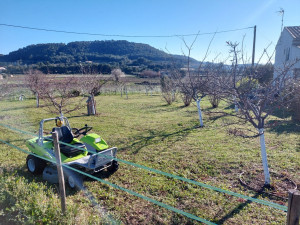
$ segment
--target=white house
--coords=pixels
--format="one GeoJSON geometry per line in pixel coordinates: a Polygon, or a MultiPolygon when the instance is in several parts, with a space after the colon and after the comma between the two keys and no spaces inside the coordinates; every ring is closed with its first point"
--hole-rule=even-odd
{"type": "Polygon", "coordinates": [[[289,75],[294,76],[298,78],[300,78],[300,61],[296,62],[297,59],[300,60],[300,30],[300,26],[290,26],[288,27],[284,27],[283,31],[281,33],[280,37],[276,46],[276,51],[274,69],[274,78],[276,78],[282,71],[284,67],[291,65],[295,63],[295,65],[293,65],[288,73],[289,75]]]}
{"type": "Polygon", "coordinates": [[[0,73],[5,71],[7,69],[4,67],[0,67],[0,73]]]}

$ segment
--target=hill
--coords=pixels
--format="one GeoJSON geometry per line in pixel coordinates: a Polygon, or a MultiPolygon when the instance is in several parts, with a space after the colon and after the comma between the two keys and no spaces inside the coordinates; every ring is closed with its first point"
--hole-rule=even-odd
{"type": "MultiPolygon", "coordinates": [[[[103,64],[120,67],[142,67],[144,69],[160,69],[175,62],[179,66],[184,66],[186,61],[184,56],[181,56],[168,54],[151,46],[146,44],[130,42],[123,40],[114,41],[113,39],[109,41],[83,41],[71,42],[67,44],[61,43],[51,43],[30,45],[0,57],[0,61],[4,63],[12,63],[17,62],[22,65],[30,65],[35,64],[42,65],[59,64],[70,65],[86,63],[103,64]]],[[[196,60],[192,59],[192,63],[197,64],[196,60]]]]}

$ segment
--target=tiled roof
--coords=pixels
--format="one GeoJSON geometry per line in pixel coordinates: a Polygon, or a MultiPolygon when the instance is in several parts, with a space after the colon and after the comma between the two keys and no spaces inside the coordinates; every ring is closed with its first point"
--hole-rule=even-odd
{"type": "Polygon", "coordinates": [[[290,27],[285,27],[292,36],[295,40],[296,39],[300,38],[300,26],[288,26],[290,27]]]}

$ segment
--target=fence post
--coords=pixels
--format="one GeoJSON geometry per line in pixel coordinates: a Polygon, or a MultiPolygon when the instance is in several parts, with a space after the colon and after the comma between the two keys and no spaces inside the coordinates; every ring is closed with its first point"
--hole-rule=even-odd
{"type": "Polygon", "coordinates": [[[288,197],[288,204],[287,221],[287,225],[299,225],[300,211],[300,191],[296,190],[289,190],[288,197]]]}
{"type": "Polygon", "coordinates": [[[65,187],[64,176],[61,163],[60,149],[59,145],[58,136],[57,132],[52,132],[52,136],[54,145],[55,154],[57,167],[59,184],[59,189],[61,201],[61,206],[63,214],[65,214],[66,208],[66,198],[65,187]]]}

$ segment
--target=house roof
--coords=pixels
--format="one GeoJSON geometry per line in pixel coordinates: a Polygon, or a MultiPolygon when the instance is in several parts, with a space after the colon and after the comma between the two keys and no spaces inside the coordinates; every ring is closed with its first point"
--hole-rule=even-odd
{"type": "Polygon", "coordinates": [[[296,39],[300,38],[300,26],[288,26],[290,27],[285,27],[287,31],[291,34],[294,39],[296,39]]]}

